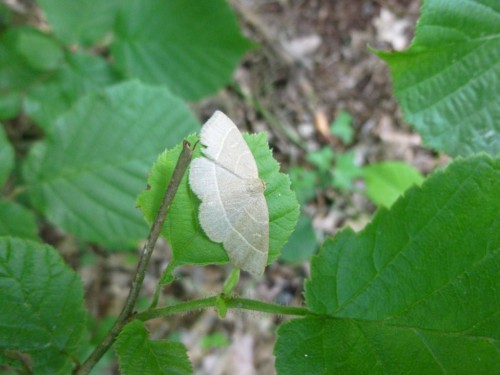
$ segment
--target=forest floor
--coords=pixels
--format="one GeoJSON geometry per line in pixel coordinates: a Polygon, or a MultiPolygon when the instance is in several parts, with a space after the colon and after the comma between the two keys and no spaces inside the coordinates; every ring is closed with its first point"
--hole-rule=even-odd
{"type": "MultiPolygon", "coordinates": [[[[243,32],[259,46],[249,52],[235,72],[235,84],[214,96],[192,106],[201,119],[206,119],[217,109],[224,111],[241,129],[251,132],[266,131],[275,157],[281,164],[283,173],[290,167],[314,168],[307,160],[307,154],[327,147],[338,153],[353,151],[358,165],[391,160],[405,161],[427,175],[439,161],[436,155],[421,147],[420,137],[404,122],[398,104],[394,99],[388,66],[368,49],[403,50],[409,45],[419,12],[420,0],[230,0],[230,4],[238,15],[243,32]],[[342,111],[349,113],[353,118],[354,140],[347,146],[330,133],[330,125],[342,111]]],[[[290,318],[231,310],[225,319],[220,319],[213,309],[148,322],[153,338],[176,338],[186,343],[196,374],[211,374],[266,375],[275,373],[273,350],[278,325],[290,318]]],[[[88,309],[99,318],[117,316],[127,295],[137,259],[135,255],[119,253],[107,254],[95,248],[98,255],[93,262],[73,261],[83,279],[87,293],[88,309]]],[[[362,192],[362,186],[355,185],[360,189],[345,192],[331,187],[315,189],[314,196],[302,209],[311,219],[319,242],[348,225],[358,231],[370,220],[376,208],[362,192]]],[[[303,284],[309,273],[308,261],[293,265],[279,260],[267,268],[263,277],[257,280],[244,272],[236,291],[239,296],[296,306],[304,305],[303,284]]],[[[162,290],[162,302],[180,301],[216,295],[220,290],[230,267],[210,266],[206,267],[182,267],[176,271],[177,280],[162,290]]],[[[143,289],[143,296],[152,295],[156,281],[169,259],[170,253],[166,244],[162,242],[154,253],[143,289]]],[[[117,373],[116,364],[105,359],[103,373],[117,373]]]]}

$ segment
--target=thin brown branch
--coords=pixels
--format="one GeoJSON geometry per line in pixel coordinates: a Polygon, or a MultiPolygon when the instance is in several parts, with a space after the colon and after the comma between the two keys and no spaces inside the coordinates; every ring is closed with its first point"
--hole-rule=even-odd
{"type": "Polygon", "coordinates": [[[150,231],[147,241],[142,251],[134,280],[126,302],[118,318],[113,326],[101,342],[79,368],[75,369],[74,374],[79,375],[88,374],[94,366],[104,354],[111,346],[122,329],[133,316],[133,310],[140,292],[145,275],[147,267],[162,227],[179,186],[192,158],[193,153],[193,149],[186,139],[183,143],[183,148],[179,157],[169,184],[164,196],[160,207],[150,231]]]}

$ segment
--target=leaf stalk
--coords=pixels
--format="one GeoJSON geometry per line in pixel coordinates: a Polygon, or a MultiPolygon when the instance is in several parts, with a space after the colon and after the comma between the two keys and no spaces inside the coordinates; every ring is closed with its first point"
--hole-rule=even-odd
{"type": "Polygon", "coordinates": [[[201,309],[213,307],[216,307],[217,298],[223,298],[228,308],[263,312],[266,313],[288,315],[299,316],[303,316],[314,313],[304,307],[299,307],[287,306],[248,299],[221,295],[206,298],[193,300],[166,307],[150,309],[136,315],[135,318],[144,321],[148,320],[180,313],[184,313],[201,309]]]}

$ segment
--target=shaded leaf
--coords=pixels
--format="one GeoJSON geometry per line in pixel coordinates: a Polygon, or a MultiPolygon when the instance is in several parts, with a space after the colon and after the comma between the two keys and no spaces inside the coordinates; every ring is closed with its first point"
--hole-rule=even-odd
{"type": "Polygon", "coordinates": [[[23,106],[27,113],[41,126],[46,130],[50,129],[54,124],[56,118],[70,107],[80,97],[84,94],[94,91],[117,81],[117,74],[112,70],[104,59],[81,52],[64,52],[56,42],[48,36],[34,29],[28,28],[8,29],[0,41],[0,118],[10,118],[15,117],[23,106]]]}
{"type": "MultiPolygon", "coordinates": [[[[16,48],[20,55],[24,58],[28,65],[37,70],[44,71],[48,71],[56,69],[62,62],[64,57],[63,51],[56,41],[46,35],[34,30],[30,32],[19,33],[16,48]]],[[[25,29],[25,31],[30,30],[30,29],[25,29]]]]}
{"type": "Polygon", "coordinates": [[[130,244],[146,236],[147,228],[138,210],[134,207],[135,198],[142,188],[150,166],[156,157],[163,149],[176,143],[186,134],[197,127],[197,122],[184,103],[164,88],[152,87],[136,82],[127,82],[84,97],[68,112],[60,118],[53,130],[46,138],[33,147],[25,163],[23,172],[28,183],[28,191],[33,205],[56,225],[86,240],[110,245],[119,244],[130,244]]]}
{"type": "Polygon", "coordinates": [[[300,214],[297,225],[289,240],[285,245],[282,251],[280,258],[286,262],[297,263],[307,261],[316,250],[318,246],[315,232],[312,226],[312,222],[310,218],[304,214],[300,214]]]}
{"type": "Polygon", "coordinates": [[[2,125],[0,123],[0,189],[2,188],[6,181],[14,165],[14,152],[13,148],[8,140],[2,125]]]}
{"type": "Polygon", "coordinates": [[[67,374],[71,372],[72,359],[79,347],[79,342],[85,328],[85,314],[83,306],[83,287],[78,275],[65,264],[55,249],[49,246],[30,241],[4,237],[0,237],[0,289],[2,293],[2,302],[0,306],[0,352],[11,358],[18,355],[28,355],[35,374],[67,374]]]}
{"type": "Polygon", "coordinates": [[[127,0],[120,13],[115,29],[116,39],[112,47],[112,53],[117,64],[124,73],[153,84],[165,84],[174,92],[187,99],[195,100],[214,92],[222,86],[230,82],[232,72],[244,53],[253,45],[240,34],[235,16],[225,1],[221,0],[204,1],[192,0],[155,0],[138,2],[133,0],[127,0]]]}
{"type": "Polygon", "coordinates": [[[154,375],[157,374],[180,375],[192,373],[192,368],[187,355],[187,351],[185,347],[182,343],[176,343],[165,340],[150,340],[148,337],[149,334],[143,322],[135,320],[125,326],[118,337],[115,346],[119,359],[120,372],[125,375],[148,374],[154,375]]]}
{"type": "Polygon", "coordinates": [[[296,194],[299,203],[303,204],[316,196],[316,187],[319,183],[319,179],[318,174],[314,171],[305,169],[301,167],[293,167],[288,169],[288,173],[291,180],[292,189],[296,194]]]}
{"type": "Polygon", "coordinates": [[[20,112],[23,95],[28,90],[33,83],[40,79],[43,73],[30,66],[24,55],[18,49],[19,39],[21,39],[26,35],[36,35],[40,38],[47,38],[41,33],[31,28],[10,28],[2,34],[0,41],[0,119],[6,119],[15,117],[20,112]]]}
{"type": "Polygon", "coordinates": [[[57,118],[66,111],[84,94],[94,92],[101,88],[108,86],[117,81],[117,76],[110,68],[108,64],[104,59],[81,52],[73,53],[66,53],[64,64],[55,72],[35,86],[28,92],[24,102],[24,107],[28,115],[32,117],[38,124],[46,130],[50,130],[54,125],[57,118]]]}
{"type": "Polygon", "coordinates": [[[10,236],[31,239],[37,239],[38,237],[37,233],[38,231],[37,225],[33,213],[24,207],[15,202],[0,200],[0,236],[10,236]]]}
{"type": "Polygon", "coordinates": [[[342,110],[337,116],[333,122],[330,127],[331,134],[339,137],[346,146],[351,143],[353,139],[354,135],[354,131],[352,125],[353,116],[349,112],[342,110]]]}
{"type": "Polygon", "coordinates": [[[320,172],[327,172],[331,169],[333,162],[335,159],[335,155],[331,147],[324,147],[320,149],[320,150],[308,153],[306,157],[308,161],[317,167],[320,172]]]}
{"type": "Polygon", "coordinates": [[[497,118],[500,113],[500,96],[497,91],[500,86],[500,2],[493,0],[480,0],[460,1],[453,4],[446,0],[427,0],[422,8],[422,14],[416,28],[416,35],[409,49],[403,52],[376,52],[390,65],[395,88],[395,94],[403,108],[404,118],[420,132],[426,145],[450,155],[469,155],[477,152],[484,151],[494,155],[500,152],[500,123],[497,118]]]}
{"type": "Polygon", "coordinates": [[[362,168],[357,165],[355,151],[341,153],[336,155],[336,160],[335,167],[333,173],[332,185],[340,189],[347,190],[352,189],[353,184],[353,180],[362,176],[363,175],[362,168]]]}
{"type": "Polygon", "coordinates": [[[86,0],[37,0],[41,7],[45,13],[54,33],[67,45],[74,44],[79,44],[85,46],[91,46],[112,29],[121,0],[108,0],[104,1],[86,0]]]}

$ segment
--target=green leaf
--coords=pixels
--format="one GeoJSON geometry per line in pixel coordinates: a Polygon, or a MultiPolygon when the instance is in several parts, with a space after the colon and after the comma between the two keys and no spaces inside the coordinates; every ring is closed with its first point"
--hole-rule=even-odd
{"type": "MultiPolygon", "coordinates": [[[[356,322],[348,320],[309,317],[302,319],[295,319],[280,326],[278,330],[279,338],[275,346],[276,366],[277,373],[286,375],[303,374],[313,375],[320,374],[384,374],[377,366],[377,359],[374,355],[373,348],[356,328],[356,322]]],[[[414,374],[418,372],[407,372],[414,374]]]]}
{"type": "Polygon", "coordinates": [[[106,33],[111,31],[116,17],[120,0],[108,0],[104,1],[86,0],[37,0],[41,7],[45,13],[54,33],[67,45],[74,44],[79,44],[83,46],[90,46],[101,39],[106,33]]]}
{"type": "Polygon", "coordinates": [[[2,295],[2,302],[0,306],[0,352],[9,357],[24,355],[30,355],[34,374],[67,374],[71,372],[72,357],[78,349],[85,325],[85,314],[83,306],[83,287],[78,275],[65,264],[55,249],[49,246],[30,241],[3,237],[0,240],[0,288],[2,295]]]}
{"type": "Polygon", "coordinates": [[[240,275],[240,269],[235,267],[231,270],[231,272],[229,276],[228,276],[223,285],[223,289],[222,293],[227,296],[231,294],[233,290],[237,285],[239,281],[240,275]]]}
{"type": "Polygon", "coordinates": [[[149,340],[148,336],[148,332],[143,322],[135,320],[126,325],[118,337],[115,346],[119,359],[120,372],[124,375],[149,374],[151,375],[160,374],[176,375],[191,374],[192,370],[191,364],[188,359],[186,347],[180,343],[176,343],[165,340],[149,340]]]}
{"type": "Polygon", "coordinates": [[[147,227],[135,205],[135,198],[143,187],[150,165],[163,149],[176,143],[186,134],[198,127],[197,122],[184,103],[164,88],[147,86],[138,82],[128,82],[88,95],[77,102],[72,109],[61,117],[52,131],[44,140],[33,147],[24,165],[24,175],[28,183],[28,191],[33,205],[53,223],[85,240],[111,245],[129,245],[146,236],[147,227]]]}
{"type": "Polygon", "coordinates": [[[101,88],[108,86],[117,81],[117,76],[110,68],[108,64],[104,59],[81,52],[69,53],[66,55],[64,65],[45,80],[32,88],[28,93],[24,103],[24,107],[28,115],[34,119],[38,124],[46,130],[50,130],[54,125],[57,118],[66,111],[84,94],[94,92],[101,88]]]}
{"type": "MultiPolygon", "coordinates": [[[[442,311],[451,311],[452,300],[444,300],[460,295],[448,296],[461,286],[463,273],[468,272],[468,282],[483,282],[488,270],[483,270],[479,279],[473,280],[473,274],[495,260],[495,254],[500,248],[500,202],[498,198],[500,179],[500,159],[493,160],[484,156],[453,162],[446,170],[435,173],[419,188],[413,187],[388,210],[379,210],[370,225],[358,235],[347,229],[324,245],[319,257],[312,260],[311,280],[306,284],[306,296],[308,304],[315,312],[349,317],[370,318],[382,317],[386,319],[388,315],[407,308],[413,303],[420,302],[405,314],[415,313],[427,305],[446,303],[442,311]],[[399,299],[386,286],[392,284],[397,285],[399,299]],[[334,280],[330,283],[315,282],[316,277],[319,281],[327,275],[334,280]],[[331,273],[332,262],[338,263],[337,274],[331,273]],[[437,288],[444,288],[438,296],[433,294],[437,288]]],[[[439,319],[435,316],[429,317],[431,326],[439,324],[439,319]]],[[[487,313],[488,300],[484,300],[482,313],[487,313]]],[[[460,305],[461,312],[466,313],[465,305],[460,305]]],[[[479,293],[468,298],[480,298],[479,293]]],[[[475,305],[468,307],[475,310],[475,305]]]]}
{"type": "Polygon", "coordinates": [[[6,181],[14,165],[14,152],[13,148],[8,140],[2,125],[0,123],[0,189],[2,188],[6,181]]]}
{"type": "MultiPolygon", "coordinates": [[[[198,209],[200,202],[190,189],[188,182],[188,173],[186,173],[173,202],[161,233],[170,241],[173,252],[173,264],[177,265],[188,264],[199,265],[227,263],[229,259],[222,245],[211,241],[205,234],[198,222],[198,209]]],[[[279,173],[279,165],[274,159],[267,143],[265,133],[255,135],[242,134],[246,141],[256,160],[259,171],[259,177],[265,181],[266,185],[265,195],[269,212],[270,231],[269,248],[269,264],[278,257],[281,249],[288,239],[294,228],[299,214],[299,207],[294,194],[290,189],[290,181],[286,175],[279,173]]],[[[171,176],[181,150],[181,144],[176,147],[162,154],[155,163],[149,177],[148,182],[149,189],[142,192],[138,199],[138,204],[141,208],[148,222],[153,221],[171,176]]],[[[199,139],[194,135],[187,138],[192,145],[199,139]]],[[[200,156],[200,147],[196,148],[194,157],[200,156]]]]}
{"type": "Polygon", "coordinates": [[[215,306],[218,316],[220,319],[224,319],[226,316],[228,308],[223,296],[220,296],[220,295],[216,297],[215,306]]]}
{"type": "Polygon", "coordinates": [[[276,348],[278,374],[303,374],[310,364],[305,354],[314,353],[314,361],[323,364],[308,374],[352,373],[489,374],[498,364],[498,341],[500,280],[497,275],[500,264],[500,202],[498,198],[500,182],[500,160],[480,156],[454,162],[446,170],[435,173],[420,187],[413,187],[388,210],[380,209],[370,225],[357,234],[348,229],[325,243],[319,255],[311,261],[311,279],[306,282],[306,302],[311,311],[325,316],[294,320],[282,327],[276,348]]]}
{"type": "Polygon", "coordinates": [[[363,175],[362,168],[357,165],[356,160],[356,154],[352,151],[339,154],[336,156],[336,160],[335,167],[333,172],[333,176],[332,185],[340,189],[347,190],[351,190],[353,185],[353,180],[362,176],[363,175]]]}
{"type": "Polygon", "coordinates": [[[26,28],[11,28],[1,35],[0,44],[0,119],[7,119],[15,117],[19,112],[21,108],[22,97],[35,81],[40,78],[42,73],[30,66],[25,57],[18,49],[19,39],[22,39],[24,35],[43,35],[34,29],[26,28]]]}
{"type": "Polygon", "coordinates": [[[36,224],[35,217],[32,212],[15,202],[0,200],[0,236],[12,236],[29,239],[38,239],[37,233],[38,229],[36,224]]]}
{"type": "Polygon", "coordinates": [[[424,179],[420,172],[408,164],[401,162],[383,162],[362,167],[368,196],[375,204],[390,207],[403,192],[409,188],[412,184],[420,185],[424,179]]]}
{"type": "Polygon", "coordinates": [[[447,0],[424,1],[421,17],[417,25],[415,37],[410,48],[403,52],[375,52],[390,64],[396,95],[403,109],[405,119],[420,132],[426,145],[450,155],[469,155],[476,152],[485,151],[493,155],[500,152],[500,123],[497,116],[491,114],[500,112],[500,96],[497,91],[500,84],[500,21],[500,2],[493,0],[462,0],[451,3],[447,0]]]}
{"type": "Polygon", "coordinates": [[[33,29],[27,28],[20,28],[7,31],[2,37],[0,44],[0,118],[12,118],[18,114],[22,106],[23,99],[26,112],[46,130],[50,129],[59,115],[70,108],[79,97],[86,93],[94,91],[117,81],[117,74],[112,70],[104,59],[81,52],[63,52],[53,39],[33,29]]]}
{"type": "Polygon", "coordinates": [[[19,34],[16,46],[16,48],[19,53],[32,68],[41,71],[48,71],[56,69],[63,62],[64,54],[62,48],[57,42],[41,32],[31,30],[31,32],[24,32],[19,34]]]}
{"type": "Polygon", "coordinates": [[[331,125],[330,130],[332,135],[335,135],[339,137],[346,146],[351,143],[353,139],[354,133],[352,126],[352,122],[353,118],[352,118],[351,114],[346,111],[342,110],[338,115],[335,120],[331,125]]]}
{"type": "Polygon", "coordinates": [[[445,334],[428,330],[422,330],[411,327],[400,327],[362,321],[321,317],[308,317],[303,319],[295,319],[280,326],[278,330],[279,338],[275,348],[277,374],[282,375],[294,375],[367,374],[371,375],[396,374],[419,374],[423,375],[436,374],[453,374],[460,375],[479,374],[490,375],[493,368],[498,368],[498,352],[491,340],[475,335],[460,339],[454,334],[445,334]]]}
{"type": "Polygon", "coordinates": [[[22,106],[22,100],[21,96],[19,92],[9,92],[5,93],[0,91],[0,119],[10,119],[16,117],[20,111],[22,106]]]}
{"type": "Polygon", "coordinates": [[[319,169],[320,172],[327,172],[331,169],[333,162],[335,158],[335,155],[331,147],[324,147],[317,151],[308,153],[306,157],[307,160],[319,169]]]}
{"type": "Polygon", "coordinates": [[[117,64],[124,73],[153,84],[165,84],[176,93],[187,99],[195,100],[214,92],[231,81],[231,74],[245,51],[252,47],[251,43],[240,34],[235,16],[224,0],[201,1],[195,0],[154,0],[143,2],[127,0],[120,13],[115,29],[116,39],[112,47],[112,53],[117,64]]]}
{"type": "Polygon", "coordinates": [[[207,335],[203,336],[200,344],[201,348],[206,349],[220,348],[227,347],[230,343],[229,339],[226,336],[220,332],[214,332],[214,333],[207,335]]]}
{"type": "Polygon", "coordinates": [[[13,14],[12,13],[12,9],[9,7],[3,2],[1,3],[0,4],[0,27],[2,30],[12,24],[12,18],[13,14]]]}
{"type": "Polygon", "coordinates": [[[316,235],[312,226],[312,220],[307,216],[301,213],[296,227],[288,242],[285,245],[282,251],[280,258],[285,261],[291,263],[300,263],[308,260],[315,251],[318,246],[317,243],[316,235]]]}
{"type": "Polygon", "coordinates": [[[301,167],[292,167],[287,171],[290,177],[292,188],[296,194],[298,199],[299,203],[304,204],[317,195],[315,189],[319,182],[318,174],[314,171],[308,170],[301,167]]]}

